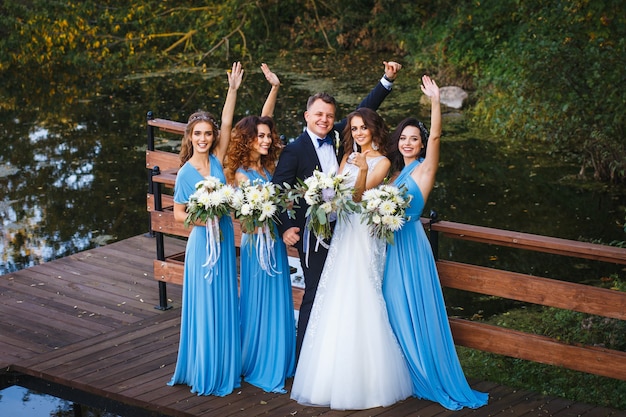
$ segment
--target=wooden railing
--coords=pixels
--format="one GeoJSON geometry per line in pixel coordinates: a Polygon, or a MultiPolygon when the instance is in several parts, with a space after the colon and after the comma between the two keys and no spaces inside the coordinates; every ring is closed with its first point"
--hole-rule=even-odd
{"type": "MultiPolygon", "coordinates": [[[[445,260],[437,260],[441,283],[445,287],[616,319],[626,320],[626,293],[580,284],[445,260]]],[[[626,381],[626,352],[584,345],[568,344],[553,338],[532,334],[459,318],[450,318],[455,344],[480,350],[618,379],[626,381]]],[[[173,186],[179,158],[175,154],[154,150],[155,129],[182,134],[185,124],[152,118],[148,115],[148,149],[146,153],[146,166],[152,173],[147,201],[151,227],[156,238],[157,253],[154,265],[154,278],[159,281],[161,308],[167,308],[165,283],[182,284],[184,253],[166,259],[163,250],[163,234],[187,236],[190,231],[174,221],[171,196],[161,194],[161,186],[173,186]]],[[[439,238],[457,239],[618,264],[626,265],[626,249],[581,242],[444,221],[433,222],[424,218],[422,222],[429,231],[435,255],[439,238]]],[[[301,291],[296,290],[293,301],[299,303],[301,291]]],[[[237,243],[242,232],[235,221],[237,243]]],[[[289,255],[297,257],[295,250],[291,247],[289,255]]]]}
{"type": "MultiPolygon", "coordinates": [[[[442,286],[488,295],[622,320],[626,320],[626,293],[592,286],[567,282],[450,261],[438,260],[437,266],[442,286]]],[[[507,329],[478,322],[452,318],[451,322],[455,343],[475,349],[619,379],[626,380],[626,352],[589,346],[566,344],[553,338],[507,329]]],[[[430,224],[430,235],[440,235],[452,238],[535,251],[626,265],[626,250],[614,247],[469,225],[445,221],[430,224]]]]}

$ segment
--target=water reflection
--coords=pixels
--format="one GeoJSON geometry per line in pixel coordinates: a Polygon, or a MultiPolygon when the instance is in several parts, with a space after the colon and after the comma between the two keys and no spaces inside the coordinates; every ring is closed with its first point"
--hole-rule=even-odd
{"type": "MultiPolygon", "coordinates": [[[[12,385],[0,390],[0,410],[2,410],[2,416],[21,417],[78,417],[82,416],[101,417],[116,417],[144,415],[154,415],[146,411],[135,409],[104,400],[96,401],[97,406],[84,405],[80,403],[35,390],[26,388],[18,385],[12,385]]],[[[49,382],[47,387],[50,388],[49,382]]]]}
{"type": "MultiPolygon", "coordinates": [[[[1,213],[3,230],[0,243],[3,259],[3,272],[19,269],[89,248],[94,234],[93,219],[97,219],[99,210],[92,204],[103,198],[100,193],[92,193],[94,189],[100,188],[97,172],[103,148],[94,133],[89,134],[89,125],[80,121],[70,122],[63,113],[55,117],[65,123],[50,124],[49,120],[35,120],[28,122],[21,118],[13,119],[13,124],[6,127],[9,152],[2,155],[3,176],[2,183],[6,191],[2,200],[1,213]]],[[[106,229],[101,229],[101,233],[106,233],[106,229]]]]}
{"type": "MultiPolygon", "coordinates": [[[[75,85],[63,88],[53,85],[11,90],[12,82],[0,87],[3,103],[15,103],[0,108],[0,126],[3,136],[0,152],[0,225],[1,275],[110,242],[146,232],[148,227],[145,199],[148,175],[144,167],[146,131],[145,117],[149,109],[158,117],[182,121],[199,107],[220,114],[227,85],[224,70],[199,70],[182,73],[158,73],[75,85]]],[[[623,223],[626,198],[624,191],[598,187],[595,191],[582,191],[576,181],[571,181],[579,167],[551,161],[536,148],[511,148],[455,112],[445,113],[441,166],[436,187],[426,208],[436,210],[441,219],[572,239],[624,240],[623,223]]],[[[382,74],[382,65],[372,65],[374,61],[357,57],[352,60],[331,58],[297,64],[283,62],[272,65],[283,81],[275,114],[280,131],[288,138],[296,137],[303,127],[302,113],[307,98],[313,91],[326,90],[334,93],[340,103],[339,116],[345,116],[382,74]]],[[[585,261],[574,265],[568,260],[507,249],[443,240],[441,257],[549,277],[557,271],[558,278],[592,282],[618,268],[585,261]]],[[[406,72],[401,75],[393,92],[379,111],[392,126],[406,115],[419,112],[419,76],[406,72]]],[[[246,77],[237,103],[237,117],[259,112],[269,87],[255,64],[246,64],[246,77]]],[[[162,133],[157,142],[158,148],[176,151],[179,139],[162,133]]],[[[69,74],[64,82],[72,82],[69,74]]]]}
{"type": "Polygon", "coordinates": [[[11,386],[0,391],[0,402],[4,415],[11,416],[32,417],[53,416],[70,416],[74,414],[72,404],[67,401],[28,390],[18,386],[11,386]]]}

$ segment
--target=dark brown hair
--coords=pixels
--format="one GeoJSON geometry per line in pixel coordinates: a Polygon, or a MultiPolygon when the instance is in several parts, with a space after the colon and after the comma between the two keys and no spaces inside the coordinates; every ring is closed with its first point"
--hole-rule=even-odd
{"type": "Polygon", "coordinates": [[[402,133],[406,127],[411,126],[418,128],[420,135],[423,147],[418,156],[419,159],[425,157],[429,133],[427,129],[423,123],[414,117],[409,117],[402,120],[393,131],[388,142],[388,153],[391,164],[390,172],[394,172],[402,170],[404,167],[404,159],[398,148],[399,140],[402,133]]]}
{"type": "Polygon", "coordinates": [[[347,154],[353,152],[354,138],[352,137],[351,126],[351,121],[356,115],[362,118],[365,125],[371,132],[372,138],[372,144],[377,146],[379,152],[383,155],[387,155],[387,139],[389,132],[384,120],[376,111],[363,107],[351,112],[347,117],[347,122],[343,134],[343,140],[344,152],[347,154]]]}

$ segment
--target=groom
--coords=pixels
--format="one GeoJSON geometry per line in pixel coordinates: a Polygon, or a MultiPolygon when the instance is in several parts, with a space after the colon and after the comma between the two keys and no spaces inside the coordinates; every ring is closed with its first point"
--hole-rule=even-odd
{"type": "MultiPolygon", "coordinates": [[[[298,179],[304,180],[312,175],[315,169],[320,169],[326,173],[337,172],[343,151],[342,144],[335,141],[335,131],[341,134],[347,123],[346,118],[335,124],[336,103],[334,97],[326,93],[318,93],[308,98],[305,114],[306,130],[293,142],[288,144],[281,153],[272,181],[279,186],[285,183],[296,185],[298,179]]],[[[321,274],[328,252],[327,246],[319,245],[316,250],[314,233],[309,234],[310,245],[304,244],[307,204],[301,199],[299,208],[295,209],[295,219],[290,219],[286,213],[281,214],[278,228],[286,245],[295,246],[298,251],[301,265],[304,274],[305,290],[299,312],[298,327],[296,342],[296,358],[299,356],[321,274]],[[302,248],[310,247],[308,255],[302,248]]],[[[386,73],[357,108],[365,107],[376,110],[390,92],[393,83],[401,66],[398,62],[383,62],[386,73]]]]}

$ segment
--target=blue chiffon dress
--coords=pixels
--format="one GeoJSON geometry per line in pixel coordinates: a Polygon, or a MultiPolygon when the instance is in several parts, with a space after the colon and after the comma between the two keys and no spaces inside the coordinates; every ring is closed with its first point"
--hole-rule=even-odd
{"type": "MultiPolygon", "coordinates": [[[[267,392],[285,393],[285,379],[294,375],[296,361],[295,354],[295,320],[289,264],[286,247],[281,238],[275,238],[273,247],[275,259],[274,271],[268,272],[262,269],[257,257],[257,243],[260,235],[243,233],[240,251],[240,308],[242,351],[242,372],[245,381],[262,389],[267,392]]],[[[266,179],[256,171],[239,168],[238,172],[244,173],[251,181],[257,180],[270,181],[270,173],[266,171],[266,179]]],[[[278,229],[274,224],[274,234],[278,237],[278,229]]]]}
{"type": "Polygon", "coordinates": [[[487,404],[488,394],[472,390],[467,382],[459,362],[448,320],[442,291],[431,246],[420,221],[420,217],[425,203],[421,192],[410,174],[422,160],[418,160],[405,167],[394,183],[398,186],[405,185],[413,198],[407,213],[411,218],[394,236],[395,244],[388,245],[383,290],[391,324],[408,363],[413,385],[413,396],[437,402],[447,409],[456,410],[466,407],[477,408],[487,404]]]}
{"type": "MultiPolygon", "coordinates": [[[[185,384],[191,386],[191,392],[201,395],[225,396],[241,385],[241,352],[236,260],[232,219],[228,214],[219,219],[219,227],[221,236],[220,247],[220,255],[212,270],[212,281],[206,277],[209,268],[204,266],[207,256],[207,241],[206,226],[193,226],[186,245],[179,348],[175,372],[168,385],[185,384]]],[[[187,161],[179,170],[175,184],[174,199],[176,203],[185,204],[195,189],[195,184],[203,179],[202,175],[187,161]]],[[[210,163],[211,175],[224,182],[225,178],[221,164],[214,155],[210,155],[210,163]]]]}

